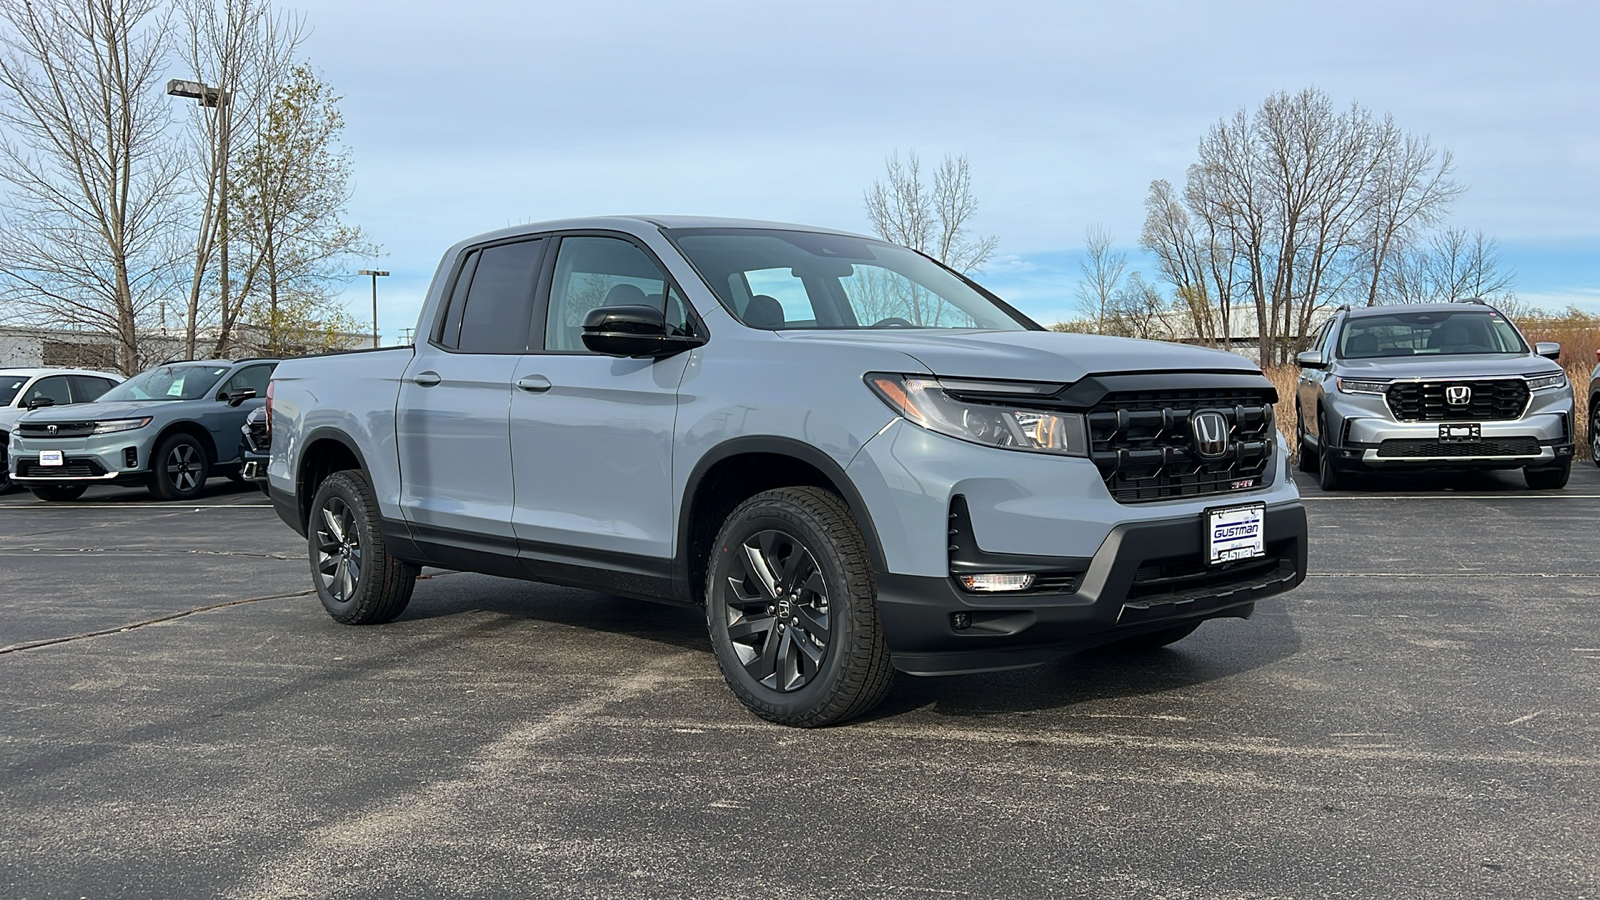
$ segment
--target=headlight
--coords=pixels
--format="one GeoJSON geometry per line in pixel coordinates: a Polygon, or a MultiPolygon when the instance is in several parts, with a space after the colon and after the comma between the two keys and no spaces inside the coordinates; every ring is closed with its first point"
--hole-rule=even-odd
{"type": "MultiPolygon", "coordinates": [[[[1080,414],[1047,412],[1002,404],[970,403],[953,398],[937,378],[880,373],[869,373],[865,381],[895,412],[916,424],[935,432],[971,442],[1005,449],[1083,457],[1088,457],[1088,444],[1084,417],[1080,414]]],[[[1037,396],[1042,392],[1038,386],[961,380],[960,390],[987,393],[1037,396]]]]}
{"type": "Polygon", "coordinates": [[[152,417],[142,417],[144,418],[107,420],[96,422],[91,433],[95,435],[114,433],[133,430],[147,426],[152,421],[152,417]]]}
{"type": "Polygon", "coordinates": [[[1567,380],[1564,374],[1557,374],[1528,378],[1528,387],[1530,391],[1537,391],[1558,388],[1566,386],[1567,380]]]}
{"type": "Polygon", "coordinates": [[[1351,379],[1340,378],[1335,380],[1339,391],[1346,393],[1359,393],[1382,394],[1386,393],[1389,387],[1389,382],[1355,380],[1351,379]]]}

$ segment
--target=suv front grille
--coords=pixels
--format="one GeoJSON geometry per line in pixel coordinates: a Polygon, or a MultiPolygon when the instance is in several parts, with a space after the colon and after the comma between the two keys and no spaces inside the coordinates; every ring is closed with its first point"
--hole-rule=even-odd
{"type": "Polygon", "coordinates": [[[17,474],[22,477],[35,478],[61,477],[68,478],[88,478],[104,476],[107,472],[100,463],[92,458],[84,459],[67,458],[62,466],[44,466],[39,464],[36,458],[31,460],[19,460],[17,474]]]}
{"type": "Polygon", "coordinates": [[[1162,391],[1112,392],[1092,408],[1087,417],[1092,457],[1113,497],[1124,504],[1223,493],[1261,486],[1269,469],[1274,441],[1274,422],[1270,391],[1243,389],[1191,389],[1162,391]],[[1190,416],[1205,410],[1220,412],[1227,421],[1230,441],[1226,454],[1217,460],[1203,460],[1196,451],[1190,416]]]}
{"type": "Polygon", "coordinates": [[[1398,421],[1480,421],[1513,420],[1519,418],[1527,405],[1529,392],[1526,381],[1520,378],[1457,380],[1430,382],[1394,382],[1386,393],[1387,404],[1398,421]],[[1467,387],[1471,393],[1467,404],[1454,407],[1445,401],[1446,390],[1451,387],[1467,387]]]}
{"type": "Polygon", "coordinates": [[[83,437],[91,435],[96,423],[92,422],[66,422],[45,424],[27,423],[20,423],[16,429],[18,435],[25,437],[83,437]],[[51,428],[57,429],[52,433],[51,428]]]}
{"type": "Polygon", "coordinates": [[[1451,442],[1423,439],[1388,439],[1380,443],[1377,452],[1378,458],[1465,458],[1531,456],[1539,456],[1541,449],[1537,440],[1531,437],[1510,437],[1468,441],[1455,441],[1451,442]]]}

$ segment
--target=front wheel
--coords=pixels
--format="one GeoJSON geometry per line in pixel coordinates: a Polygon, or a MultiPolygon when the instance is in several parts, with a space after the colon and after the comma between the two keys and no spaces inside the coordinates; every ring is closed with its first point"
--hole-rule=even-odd
{"type": "Polygon", "coordinates": [[[1308,443],[1300,409],[1297,405],[1296,414],[1297,436],[1297,458],[1299,470],[1306,473],[1312,473],[1317,471],[1316,455],[1311,449],[1308,443]]]}
{"type": "Polygon", "coordinates": [[[379,507],[365,478],[355,470],[337,472],[322,482],[312,502],[307,531],[308,550],[315,590],[329,616],[342,623],[354,625],[379,624],[390,621],[404,611],[411,597],[418,572],[416,567],[390,556],[379,529],[379,507]]]}
{"type": "Polygon", "coordinates": [[[1524,468],[1523,472],[1528,488],[1536,490],[1551,490],[1563,488],[1569,480],[1571,469],[1571,461],[1570,457],[1562,463],[1555,466],[1543,468],[1524,468]]]}
{"type": "Polygon", "coordinates": [[[1338,467],[1335,453],[1329,451],[1327,444],[1327,437],[1330,433],[1326,417],[1322,420],[1320,432],[1322,445],[1317,454],[1319,487],[1324,491],[1331,492],[1339,490],[1343,479],[1343,474],[1338,467]]]}
{"type": "Polygon", "coordinates": [[[779,724],[808,728],[834,724],[863,714],[882,701],[893,681],[893,671],[875,605],[876,585],[864,538],[845,504],[835,495],[817,487],[792,487],[760,493],[738,506],[724,523],[709,560],[706,601],[709,632],[718,663],[734,694],[758,716],[779,724]]]}
{"type": "Polygon", "coordinates": [[[205,449],[195,437],[183,433],[169,435],[160,443],[153,454],[149,488],[154,498],[169,501],[194,499],[202,493],[209,474],[210,465],[205,449]]]}
{"type": "Polygon", "coordinates": [[[29,489],[38,499],[50,502],[67,502],[75,500],[82,496],[87,490],[87,485],[50,485],[46,486],[29,487],[29,489]]]}
{"type": "Polygon", "coordinates": [[[1592,461],[1596,466],[1600,466],[1600,395],[1590,398],[1590,408],[1589,441],[1592,461]]]}

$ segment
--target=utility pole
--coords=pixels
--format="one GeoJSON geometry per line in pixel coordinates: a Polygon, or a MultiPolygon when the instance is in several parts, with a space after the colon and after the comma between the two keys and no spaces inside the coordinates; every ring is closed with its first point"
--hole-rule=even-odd
{"type": "MultiPolygon", "coordinates": [[[[231,113],[227,108],[231,94],[219,87],[212,87],[198,81],[171,79],[166,86],[168,95],[197,100],[202,107],[217,109],[218,114],[220,173],[219,199],[220,275],[221,313],[226,319],[230,289],[229,272],[229,244],[228,199],[231,131],[231,113]]],[[[188,325],[186,355],[193,359],[195,337],[193,330],[195,324],[192,320],[188,325]]],[[[213,158],[213,165],[218,164],[217,158],[213,158]]]]}
{"type": "Polygon", "coordinates": [[[373,348],[379,347],[379,335],[377,319],[377,297],[376,278],[382,276],[389,276],[389,272],[385,270],[361,270],[356,274],[364,276],[371,276],[372,280],[372,326],[373,348]]]}

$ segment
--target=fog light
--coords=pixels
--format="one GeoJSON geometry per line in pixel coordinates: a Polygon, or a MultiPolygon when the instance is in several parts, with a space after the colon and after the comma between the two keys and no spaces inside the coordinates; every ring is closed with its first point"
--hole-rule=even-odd
{"type": "Polygon", "coordinates": [[[1033,584],[1035,576],[1031,574],[978,574],[976,575],[960,575],[957,580],[967,590],[975,592],[998,592],[1021,591],[1028,589],[1033,584]]]}
{"type": "Polygon", "coordinates": [[[971,626],[971,618],[969,613],[961,612],[952,614],[952,625],[954,630],[959,631],[963,631],[967,629],[971,626]]]}
{"type": "Polygon", "coordinates": [[[124,460],[125,468],[133,469],[138,467],[138,453],[137,448],[133,446],[129,446],[124,449],[124,460]]]}

